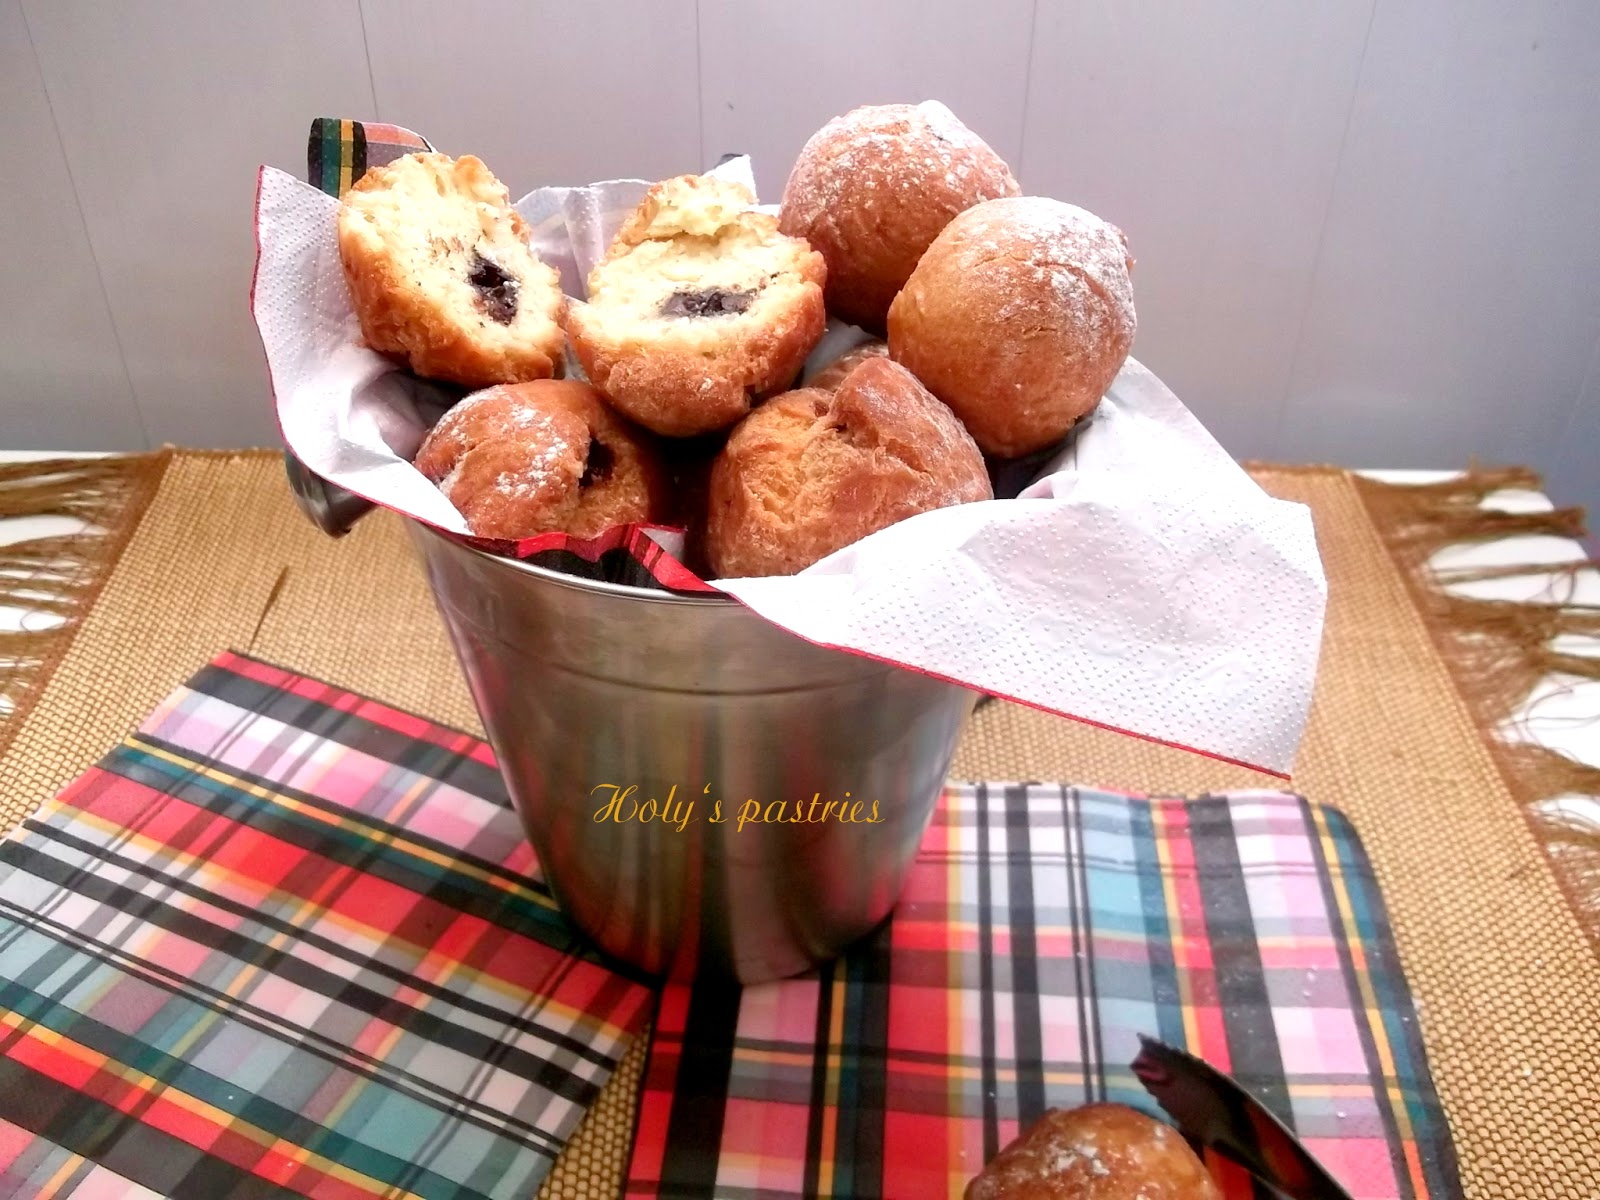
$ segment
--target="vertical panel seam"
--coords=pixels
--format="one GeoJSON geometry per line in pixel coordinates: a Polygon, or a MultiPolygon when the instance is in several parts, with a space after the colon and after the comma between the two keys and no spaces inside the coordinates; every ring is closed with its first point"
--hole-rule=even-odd
{"type": "Polygon", "coordinates": [[[1024,63],[1024,86],[1018,134],[1017,164],[1016,175],[1019,180],[1025,179],[1025,158],[1031,89],[1037,32],[1037,24],[1039,0],[1033,0],[1030,16],[1029,30],[1024,63]]]}
{"type": "Polygon", "coordinates": [[[70,157],[67,153],[48,80],[32,34],[25,3],[18,0],[18,9],[41,90],[45,98],[59,154],[73,194],[74,206],[95,273],[105,315],[123,374],[129,403],[132,407],[143,448],[152,449],[149,430],[128,363],[100,261],[89,226],[70,157]]]}
{"type": "Polygon", "coordinates": [[[363,52],[368,80],[373,119],[378,122],[383,122],[383,117],[378,103],[370,43],[365,20],[365,0],[355,0],[358,21],[363,43],[363,52]]]}
{"type": "Polygon", "coordinates": [[[1594,342],[1588,364],[1580,379],[1574,395],[1569,413],[1556,446],[1557,454],[1562,453],[1564,449],[1572,446],[1572,437],[1577,430],[1579,413],[1583,403],[1584,396],[1589,392],[1591,384],[1595,383],[1600,372],[1600,326],[1597,326],[1594,342]]]}
{"type": "Polygon", "coordinates": [[[1282,442],[1289,403],[1295,392],[1300,368],[1306,328],[1317,283],[1325,256],[1327,234],[1335,198],[1344,169],[1349,137],[1362,87],[1373,29],[1380,0],[1371,0],[1366,28],[1339,142],[1334,158],[1334,168],[1329,184],[1301,306],[1301,311],[1294,338],[1289,371],[1282,393],[1279,397],[1272,438],[1265,452],[1280,458],[1285,452],[1282,442]]]}
{"type": "Polygon", "coordinates": [[[695,90],[698,146],[698,163],[697,170],[704,171],[709,168],[706,158],[705,129],[705,108],[702,31],[700,15],[700,0],[694,0],[695,32],[695,64],[696,86],[695,90]]]}
{"type": "MultiPolygon", "coordinates": [[[[1600,327],[1597,327],[1593,345],[1587,366],[1579,380],[1568,414],[1557,439],[1552,445],[1549,468],[1541,472],[1548,480],[1557,473],[1563,478],[1568,478],[1567,463],[1586,454],[1593,454],[1592,447],[1585,447],[1577,436],[1580,429],[1580,414],[1591,386],[1600,381],[1600,327]]],[[[1595,538],[1600,535],[1600,505],[1592,505],[1589,512],[1589,538],[1584,546],[1586,552],[1594,553],[1595,538]]],[[[1584,488],[1570,501],[1585,505],[1588,489],[1584,488]]],[[[1552,503],[1568,502],[1551,496],[1552,503]]]]}

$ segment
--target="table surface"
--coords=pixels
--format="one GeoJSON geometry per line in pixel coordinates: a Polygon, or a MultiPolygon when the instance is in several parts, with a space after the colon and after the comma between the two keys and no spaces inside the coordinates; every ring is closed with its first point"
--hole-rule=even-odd
{"type": "MultiPolygon", "coordinates": [[[[1559,750],[1574,758],[1600,768],[1600,681],[1564,675],[1549,675],[1542,679],[1516,714],[1506,723],[1512,735],[1559,750]]],[[[1529,564],[1562,564],[1587,559],[1585,548],[1573,539],[1544,535],[1520,535],[1474,544],[1446,547],[1431,560],[1439,568],[1451,568],[1529,564]]],[[[1535,570],[1530,573],[1449,586],[1452,592],[1471,597],[1528,601],[1560,598],[1572,603],[1600,606],[1600,570],[1560,576],[1535,570]]],[[[63,517],[0,518],[0,545],[33,537],[69,535],[84,528],[81,522],[63,517]]],[[[1543,493],[1505,489],[1486,498],[1483,507],[1515,512],[1550,510],[1554,506],[1543,493]]],[[[1600,829],[1600,797],[1562,796],[1544,802],[1551,808],[1600,829]]],[[[48,629],[62,618],[13,606],[0,606],[0,629],[48,629]]],[[[1360,472],[1370,477],[1394,483],[1419,484],[1451,478],[1453,472],[1387,469],[1360,472]]],[[[1600,656],[1600,638],[1565,634],[1554,647],[1568,653],[1600,656]]],[[[49,452],[0,451],[0,463],[64,456],[49,452]]],[[[0,713],[9,706],[9,699],[0,695],[0,713]]]]}

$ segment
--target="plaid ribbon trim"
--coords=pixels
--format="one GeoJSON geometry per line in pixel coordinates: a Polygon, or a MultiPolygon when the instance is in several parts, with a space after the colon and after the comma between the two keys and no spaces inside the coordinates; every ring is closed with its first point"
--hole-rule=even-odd
{"type": "Polygon", "coordinates": [[[238,655],[225,654],[179,689],[126,741],[0,845],[0,1181],[82,1200],[110,1195],[520,1198],[532,1193],[622,1055],[651,1001],[648,987],[598,964],[545,889],[486,745],[476,738],[238,655]],[[148,1190],[116,1191],[117,1176],[148,1190]]]}
{"type": "Polygon", "coordinates": [[[384,165],[406,154],[434,149],[425,139],[409,130],[394,125],[317,117],[312,123],[308,143],[308,182],[331,195],[340,196],[370,168],[384,165]]]}
{"type": "Polygon", "coordinates": [[[699,578],[653,538],[649,526],[632,525],[614,527],[591,539],[578,539],[562,533],[548,533],[513,544],[512,556],[537,566],[598,581],[630,586],[684,592],[719,594],[716,589],[699,578]]]}
{"type": "MultiPolygon", "coordinates": [[[[1108,1098],[1158,1112],[1130,1070],[1142,1032],[1204,1057],[1259,1096],[1359,1200],[1459,1196],[1456,1162],[1376,883],[1354,830],[1338,811],[1277,792],[1184,800],[1135,798],[1050,785],[988,784],[949,789],[896,912],[872,940],[813,976],[734,992],[707,987],[670,986],[659,1004],[626,1195],[630,1197],[956,1197],[985,1161],[1046,1109],[1108,1098]]],[[[1230,1198],[1259,1194],[1240,1168],[1213,1158],[1212,1169],[1230,1198]]]]}
{"type": "MultiPolygon", "coordinates": [[[[503,552],[542,567],[595,581],[677,592],[715,593],[714,589],[651,538],[644,526],[624,526],[611,529],[595,539],[582,539],[559,533],[547,533],[515,543],[470,539],[497,553],[503,552]]],[[[319,117],[312,124],[308,147],[308,182],[329,194],[339,197],[371,167],[383,165],[406,154],[434,149],[424,138],[399,126],[319,117]]]]}

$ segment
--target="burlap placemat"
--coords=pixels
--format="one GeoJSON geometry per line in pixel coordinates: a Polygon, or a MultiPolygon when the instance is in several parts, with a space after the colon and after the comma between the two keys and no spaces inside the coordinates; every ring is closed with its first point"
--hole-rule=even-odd
{"type": "MultiPolygon", "coordinates": [[[[1316,701],[1294,784],[1314,799],[1342,806],[1360,829],[1390,904],[1397,940],[1421,1014],[1435,1078],[1458,1144],[1465,1187],[1470,1196],[1593,1198],[1600,1189],[1600,966],[1501,775],[1351,477],[1339,470],[1262,470],[1257,475],[1270,492],[1311,504],[1330,581],[1329,619],[1316,701]]],[[[399,521],[376,513],[340,542],[318,534],[293,507],[276,454],[176,454],[103,588],[0,757],[0,827],[7,827],[87,766],[220,648],[237,648],[469,729],[479,726],[399,521]]],[[[1249,771],[999,703],[980,709],[957,758],[962,777],[1060,779],[1121,789],[1193,792],[1269,782],[1249,771]]],[[[636,1049],[581,1129],[541,1194],[614,1198],[620,1185],[642,1056],[636,1049]]]]}

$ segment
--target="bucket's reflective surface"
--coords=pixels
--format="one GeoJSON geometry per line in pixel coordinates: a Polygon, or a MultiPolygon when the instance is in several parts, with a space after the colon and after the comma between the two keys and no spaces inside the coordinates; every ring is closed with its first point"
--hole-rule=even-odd
{"type": "Polygon", "coordinates": [[[680,597],[589,582],[482,554],[412,522],[412,534],[508,786],[552,889],[573,919],[605,949],[652,973],[733,975],[747,983],[791,974],[832,957],[888,915],[936,802],[974,693],[953,685],[802,642],[726,599],[680,597]]]}

